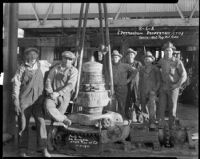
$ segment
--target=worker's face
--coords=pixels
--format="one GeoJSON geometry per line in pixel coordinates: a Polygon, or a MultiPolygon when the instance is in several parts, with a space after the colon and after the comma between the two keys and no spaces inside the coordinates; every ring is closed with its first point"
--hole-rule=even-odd
{"type": "Polygon", "coordinates": [[[26,56],[26,62],[28,62],[30,64],[34,64],[36,61],[38,57],[38,54],[34,51],[30,51],[26,56]]]}
{"type": "Polygon", "coordinates": [[[120,61],[120,57],[118,56],[113,56],[112,59],[113,63],[118,63],[120,61]]]}
{"type": "Polygon", "coordinates": [[[103,56],[102,52],[98,52],[98,60],[101,61],[103,60],[103,56]]]}
{"type": "Polygon", "coordinates": [[[62,59],[63,65],[67,67],[71,67],[73,63],[73,59],[68,57],[63,56],[62,59]]]}
{"type": "Polygon", "coordinates": [[[164,51],[164,57],[167,58],[171,58],[173,56],[173,52],[172,48],[166,48],[164,51]]]}
{"type": "Polygon", "coordinates": [[[146,57],[144,60],[145,67],[146,66],[150,66],[151,65],[153,61],[151,57],[146,57]]]}
{"type": "Polygon", "coordinates": [[[135,54],[131,53],[130,52],[127,56],[127,59],[129,63],[133,63],[135,58],[135,54]]]}

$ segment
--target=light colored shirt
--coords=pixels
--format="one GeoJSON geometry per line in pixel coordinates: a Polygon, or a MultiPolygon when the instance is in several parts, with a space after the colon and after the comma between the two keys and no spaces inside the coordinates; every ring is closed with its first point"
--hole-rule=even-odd
{"type": "Polygon", "coordinates": [[[12,81],[13,85],[13,89],[12,96],[15,101],[15,99],[19,100],[20,89],[22,81],[22,77],[25,70],[26,69],[27,69],[33,73],[38,69],[38,64],[37,62],[32,66],[27,63],[24,63],[19,66],[14,76],[11,81],[12,81]]]}
{"type": "Polygon", "coordinates": [[[158,64],[161,68],[162,85],[165,86],[169,87],[170,86],[173,84],[180,84],[180,85],[184,83],[185,82],[187,78],[187,74],[183,64],[182,61],[174,57],[173,58],[167,59],[161,59],[158,63],[158,64]]]}
{"type": "Polygon", "coordinates": [[[112,65],[113,71],[113,77],[114,85],[127,85],[128,75],[130,72],[132,75],[133,78],[136,75],[137,71],[137,70],[133,68],[128,64],[119,62],[118,64],[114,64],[112,65]]]}
{"type": "Polygon", "coordinates": [[[50,71],[47,78],[45,85],[45,89],[47,93],[50,93],[57,92],[62,96],[64,96],[66,94],[71,93],[71,92],[75,87],[77,81],[78,71],[74,66],[72,66],[69,68],[63,68],[62,69],[61,64],[57,64],[59,65],[54,66],[50,71]]]}

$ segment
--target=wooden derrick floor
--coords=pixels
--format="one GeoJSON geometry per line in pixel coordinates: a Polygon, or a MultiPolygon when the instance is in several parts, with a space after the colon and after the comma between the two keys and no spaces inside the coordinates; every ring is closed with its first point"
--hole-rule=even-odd
{"type": "MultiPolygon", "coordinates": [[[[108,144],[107,143],[106,148],[104,151],[101,155],[96,155],[94,156],[111,157],[146,157],[176,157],[185,159],[192,158],[198,158],[198,151],[194,149],[189,149],[189,147],[187,143],[181,147],[177,146],[173,148],[167,148],[161,147],[161,151],[157,151],[153,150],[152,149],[151,147],[136,149],[132,146],[130,151],[125,151],[123,145],[121,144],[108,144]]],[[[189,127],[192,133],[198,132],[198,107],[196,106],[179,104],[178,110],[177,111],[177,115],[179,118],[182,124],[189,127]]],[[[13,140],[8,143],[3,144],[3,157],[17,157],[17,150],[16,141],[13,140]]],[[[32,156],[37,157],[41,156],[40,154],[35,152],[36,148],[36,138],[35,131],[33,131],[30,126],[30,133],[29,150],[29,154],[32,158],[32,156]]],[[[87,154],[83,155],[71,154],[59,154],[55,152],[53,154],[52,152],[52,157],[60,157],[81,156],[88,156],[87,154]]],[[[48,126],[50,121],[46,121],[48,126]]]]}

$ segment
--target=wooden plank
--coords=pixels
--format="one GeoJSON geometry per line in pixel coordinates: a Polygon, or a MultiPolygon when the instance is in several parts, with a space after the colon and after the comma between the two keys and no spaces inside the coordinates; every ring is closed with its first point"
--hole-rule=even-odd
{"type": "MultiPolygon", "coordinates": [[[[199,18],[193,18],[188,22],[185,21],[179,18],[167,18],[165,19],[132,19],[114,20],[109,20],[109,27],[131,27],[146,26],[150,25],[151,26],[199,26],[199,18]]],[[[19,28],[23,29],[26,28],[54,28],[61,27],[61,21],[59,20],[49,20],[45,22],[44,25],[40,25],[37,21],[19,21],[19,28]]],[[[64,21],[64,28],[77,28],[78,26],[78,20],[66,20],[68,21],[64,21]]],[[[89,19],[87,23],[87,27],[99,27],[99,20],[91,20],[89,19]]]]}
{"type": "MultiPolygon", "coordinates": [[[[124,17],[135,18],[144,18],[158,17],[162,18],[165,17],[174,17],[178,18],[179,16],[178,12],[144,12],[125,13],[124,13],[123,12],[117,17],[120,18],[124,17]]],[[[20,14],[19,16],[19,20],[35,20],[35,16],[32,14],[20,14]]],[[[63,18],[66,20],[70,18],[71,19],[77,19],[79,18],[79,14],[73,13],[71,14],[63,14],[63,18]]],[[[61,14],[49,14],[48,19],[51,20],[60,20],[61,14]]],[[[89,13],[88,16],[89,19],[94,18],[99,18],[98,13],[89,13]]],[[[182,11],[183,15],[186,17],[190,16],[191,12],[192,11],[182,11]]],[[[108,13],[108,17],[114,18],[116,15],[116,13],[108,13]]],[[[199,11],[195,11],[193,15],[194,16],[199,16],[199,11]]],[[[40,17],[45,17],[45,14],[41,14],[40,17]]]]}

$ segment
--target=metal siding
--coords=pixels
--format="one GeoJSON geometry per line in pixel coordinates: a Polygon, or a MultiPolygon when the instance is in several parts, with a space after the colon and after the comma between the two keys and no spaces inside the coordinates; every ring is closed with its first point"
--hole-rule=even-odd
{"type": "MultiPolygon", "coordinates": [[[[177,10],[175,4],[171,3],[165,4],[167,3],[156,3],[152,4],[142,3],[124,3],[122,8],[121,9],[120,13],[132,13],[136,12],[141,13],[156,12],[177,12],[177,10]]],[[[63,13],[66,14],[79,14],[80,10],[80,3],[63,3],[63,13]]],[[[179,0],[178,4],[181,10],[184,11],[192,11],[196,3],[196,0],[179,0]]],[[[19,3],[19,14],[22,15],[33,15],[33,13],[31,3],[19,3]]],[[[36,5],[36,10],[38,14],[46,14],[48,8],[50,3],[35,3],[36,5]]],[[[117,12],[119,8],[122,3],[107,3],[108,7],[108,13],[117,13],[117,12]]],[[[62,3],[54,3],[53,12],[50,14],[61,14],[62,8],[62,3]]],[[[89,13],[98,13],[98,7],[97,3],[90,3],[89,13]]],[[[199,11],[199,0],[198,2],[196,10],[199,11]]]]}

